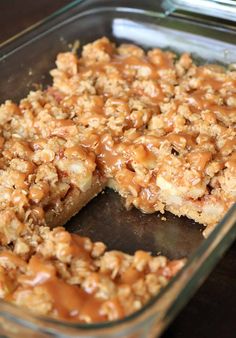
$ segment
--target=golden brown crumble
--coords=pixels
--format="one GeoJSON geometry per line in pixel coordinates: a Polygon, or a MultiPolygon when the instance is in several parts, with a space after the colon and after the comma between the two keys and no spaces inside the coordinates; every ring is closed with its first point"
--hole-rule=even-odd
{"type": "Polygon", "coordinates": [[[146,53],[137,46],[126,43],[117,47],[104,37],[85,46],[80,57],[71,52],[58,54],[56,62],[57,68],[52,70],[53,85],[45,90],[33,91],[17,105],[9,100],[0,106],[0,243],[2,247],[0,255],[0,297],[26,307],[36,309],[37,313],[50,315],[69,320],[91,322],[118,319],[137,310],[161,289],[183,265],[183,260],[171,261],[164,257],[153,257],[148,253],[138,251],[132,256],[116,251],[106,251],[103,243],[92,243],[89,239],[70,234],[60,226],[51,231],[48,227],[62,225],[106,185],[116,190],[125,198],[127,207],[133,205],[145,212],[151,212],[168,210],[179,216],[184,215],[206,225],[205,234],[209,233],[236,200],[236,140],[235,133],[236,111],[236,71],[215,65],[197,66],[186,52],[178,58],[174,53],[153,49],[146,53]],[[68,295],[70,302],[63,302],[63,293],[68,295]]]}
{"type": "Polygon", "coordinates": [[[100,242],[92,243],[90,239],[80,237],[74,234],[69,234],[64,228],[58,227],[52,230],[43,226],[34,230],[33,235],[22,236],[17,239],[13,250],[3,249],[0,253],[0,297],[27,308],[41,315],[49,315],[70,321],[91,322],[119,319],[139,309],[167,283],[184,265],[184,260],[178,260],[170,261],[162,256],[152,257],[148,252],[138,251],[132,256],[118,251],[106,251],[105,245],[100,242]]]}

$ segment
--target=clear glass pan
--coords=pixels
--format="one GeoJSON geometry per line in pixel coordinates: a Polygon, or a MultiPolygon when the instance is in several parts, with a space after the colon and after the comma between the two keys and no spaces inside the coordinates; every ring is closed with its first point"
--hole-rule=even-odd
{"type": "MultiPolygon", "coordinates": [[[[69,229],[105,241],[110,247],[133,251],[138,246],[155,251],[159,250],[171,257],[179,257],[185,255],[189,257],[187,264],[162,292],[138,312],[120,321],[100,324],[70,324],[46,318],[36,317],[25,311],[2,301],[0,305],[0,335],[10,337],[33,337],[37,338],[56,337],[119,337],[126,338],[157,337],[185,304],[207,276],[236,237],[236,205],[231,209],[207,239],[202,241],[198,226],[185,218],[177,218],[168,214],[166,226],[162,224],[156,214],[140,216],[139,211],[123,212],[110,216],[118,231],[127,234],[127,228],[130,223],[129,237],[137,243],[133,247],[121,239],[128,236],[121,236],[114,243],[106,236],[107,231],[100,226],[106,217],[109,226],[108,214],[114,203],[120,203],[114,193],[107,192],[104,198],[102,195],[90,204],[68,224],[69,229]],[[95,210],[106,198],[109,208],[105,208],[100,218],[95,217],[95,210]],[[147,231],[137,239],[137,226],[132,226],[135,222],[147,231]],[[94,211],[93,224],[86,230],[78,226],[92,221],[89,217],[94,211]],[[118,217],[126,226],[118,226],[118,217]],[[152,242],[155,236],[157,242],[152,242]]],[[[18,100],[38,83],[49,84],[50,80],[47,74],[54,65],[57,52],[68,50],[68,45],[79,39],[82,45],[105,35],[117,43],[126,41],[137,43],[146,49],[154,47],[169,49],[178,53],[186,51],[191,52],[198,62],[210,62],[228,64],[236,61],[236,46],[231,42],[236,40],[236,32],[224,26],[205,25],[191,20],[165,16],[158,4],[151,1],[135,1],[114,1],[76,1],[19,37],[3,45],[0,50],[0,98],[2,102],[9,98],[18,100]]]]}
{"type": "Polygon", "coordinates": [[[196,1],[188,0],[165,0],[164,5],[167,10],[179,9],[190,12],[221,18],[228,20],[236,21],[236,4],[234,0],[200,0],[196,1]]]}

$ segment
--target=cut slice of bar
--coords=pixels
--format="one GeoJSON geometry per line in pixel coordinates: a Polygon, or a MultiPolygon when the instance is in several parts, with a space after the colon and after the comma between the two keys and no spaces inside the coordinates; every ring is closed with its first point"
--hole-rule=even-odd
{"type": "Polygon", "coordinates": [[[76,214],[91,200],[95,197],[105,188],[104,179],[102,180],[99,175],[95,171],[90,188],[84,192],[81,192],[78,188],[74,187],[69,190],[65,198],[54,205],[49,205],[45,214],[45,218],[46,224],[52,227],[65,225],[70,218],[76,214]]]}
{"type": "Polygon", "coordinates": [[[79,145],[68,146],[68,140],[63,139],[56,136],[47,139],[23,140],[19,138],[15,138],[5,139],[2,145],[2,151],[0,177],[0,186],[1,190],[0,209],[1,220],[0,225],[0,234],[1,244],[8,244],[17,239],[17,237],[26,232],[35,225],[44,225],[53,226],[64,224],[69,219],[103,189],[104,181],[101,177],[96,169],[95,157],[93,153],[85,149],[79,145]]]}
{"type": "Polygon", "coordinates": [[[77,235],[68,233],[65,229],[58,227],[52,230],[47,227],[35,227],[31,236],[23,236],[17,240],[13,250],[5,249],[0,252],[0,296],[39,315],[47,315],[62,320],[91,323],[120,319],[140,309],[151,297],[155,296],[184,265],[185,259],[169,260],[163,256],[152,257],[148,252],[138,251],[131,255],[116,251],[107,251],[105,245],[100,242],[93,243],[90,239],[81,237],[77,235]]]}

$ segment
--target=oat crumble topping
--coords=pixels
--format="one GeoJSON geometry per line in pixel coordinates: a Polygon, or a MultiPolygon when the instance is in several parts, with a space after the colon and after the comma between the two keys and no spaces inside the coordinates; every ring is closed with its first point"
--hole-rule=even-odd
{"type": "Polygon", "coordinates": [[[236,200],[236,134],[235,130],[236,114],[236,71],[213,65],[197,66],[186,52],[177,58],[175,54],[155,49],[145,52],[136,45],[124,44],[117,47],[105,37],[85,46],[80,57],[71,52],[61,53],[57,56],[56,68],[51,71],[53,85],[45,90],[33,91],[17,105],[9,100],[0,106],[0,245],[0,297],[19,305],[32,309],[38,313],[72,321],[91,322],[119,319],[139,309],[167,283],[184,264],[184,260],[171,261],[162,256],[151,256],[148,252],[138,251],[132,256],[118,251],[106,251],[104,243],[93,243],[88,239],[69,233],[61,226],[75,213],[106,186],[112,187],[125,199],[127,207],[134,206],[147,213],[168,210],[179,216],[184,215],[206,226],[205,235],[209,233],[236,200]],[[67,301],[62,297],[67,294],[67,301]]]}

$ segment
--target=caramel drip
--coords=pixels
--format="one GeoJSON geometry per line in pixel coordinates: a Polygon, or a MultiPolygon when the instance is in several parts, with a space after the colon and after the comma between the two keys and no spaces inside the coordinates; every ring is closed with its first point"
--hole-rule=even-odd
{"type": "Polygon", "coordinates": [[[192,152],[188,154],[187,158],[191,164],[192,166],[192,167],[201,172],[203,170],[204,170],[207,164],[211,159],[212,157],[212,153],[208,151],[202,151],[204,152],[197,151],[196,152],[192,152]]]}
{"type": "Polygon", "coordinates": [[[91,262],[92,260],[90,256],[89,252],[84,249],[85,242],[85,238],[79,236],[75,234],[70,234],[72,240],[71,241],[71,246],[70,244],[72,254],[75,258],[76,257],[80,258],[88,262],[91,262]]]}
{"type": "Polygon", "coordinates": [[[9,251],[4,251],[0,252],[0,262],[2,263],[6,262],[8,264],[13,265],[17,267],[22,268],[26,267],[27,264],[26,263],[24,260],[17,256],[13,253],[9,251]]]}
{"type": "Polygon", "coordinates": [[[119,169],[122,165],[123,160],[121,155],[116,152],[115,147],[115,146],[108,141],[108,137],[109,136],[105,135],[101,138],[100,143],[98,147],[97,146],[98,159],[99,165],[104,168],[105,167],[107,171],[111,173],[112,172],[119,169]]]}
{"type": "MultiPolygon", "coordinates": [[[[223,80],[219,80],[215,78],[215,74],[214,72],[208,73],[206,68],[203,66],[204,67],[199,67],[197,71],[197,76],[200,80],[200,85],[203,89],[204,88],[210,87],[217,91],[221,89],[225,82],[223,80]]],[[[209,66],[208,67],[209,69],[209,66]]]]}
{"type": "Polygon", "coordinates": [[[57,278],[46,280],[46,282],[43,285],[53,301],[53,312],[60,318],[67,320],[76,321],[99,322],[104,321],[105,317],[100,314],[99,311],[103,301],[98,300],[91,294],[87,293],[78,287],[69,284],[57,278]]]}
{"type": "Polygon", "coordinates": [[[146,57],[142,57],[142,58],[134,56],[123,57],[121,56],[115,56],[111,63],[114,66],[118,69],[120,73],[124,74],[126,69],[131,69],[138,70],[143,67],[146,67],[149,71],[149,76],[147,76],[151,79],[157,79],[158,75],[154,65],[151,64],[146,57]]]}
{"type": "Polygon", "coordinates": [[[203,90],[196,90],[187,97],[187,102],[192,106],[193,106],[199,110],[204,110],[208,109],[212,111],[213,112],[228,116],[229,115],[235,116],[236,112],[236,108],[228,106],[216,104],[213,100],[207,99],[206,98],[206,92],[203,90]]]}
{"type": "Polygon", "coordinates": [[[166,140],[167,138],[177,149],[181,149],[185,148],[192,149],[196,147],[196,143],[194,138],[195,137],[191,135],[186,133],[181,132],[179,133],[171,133],[166,136],[166,140]]]}
{"type": "Polygon", "coordinates": [[[236,137],[232,138],[234,139],[228,140],[227,140],[221,148],[221,151],[224,155],[224,153],[229,154],[235,149],[236,149],[236,137]]]}
{"type": "MultiPolygon", "coordinates": [[[[53,314],[62,319],[74,321],[82,321],[95,322],[104,321],[105,317],[99,313],[100,308],[102,304],[101,300],[95,298],[93,294],[89,294],[77,286],[71,285],[60,279],[56,275],[55,267],[49,262],[44,260],[38,256],[34,255],[30,260],[28,268],[30,272],[30,275],[23,275],[19,277],[19,282],[28,287],[35,287],[40,285],[48,293],[53,305],[53,314]]],[[[74,240],[80,244],[84,239],[74,235],[74,240]]],[[[75,252],[80,255],[81,251],[75,252]]]]}
{"type": "Polygon", "coordinates": [[[236,173],[236,152],[234,152],[229,158],[226,163],[225,163],[228,168],[233,172],[236,173]]]}
{"type": "Polygon", "coordinates": [[[206,97],[207,93],[203,90],[196,90],[187,97],[186,100],[189,103],[191,111],[194,113],[200,113],[205,110],[204,116],[204,120],[205,120],[211,123],[216,123],[216,120],[223,121],[228,124],[231,123],[228,121],[232,120],[232,123],[235,119],[236,113],[236,108],[231,106],[224,105],[223,103],[219,104],[215,103],[213,99],[209,99],[209,97],[206,97]]]}
{"type": "Polygon", "coordinates": [[[135,269],[135,267],[131,266],[122,274],[120,279],[119,282],[122,283],[126,284],[131,285],[140,279],[144,277],[144,272],[141,272],[135,269]]]}

